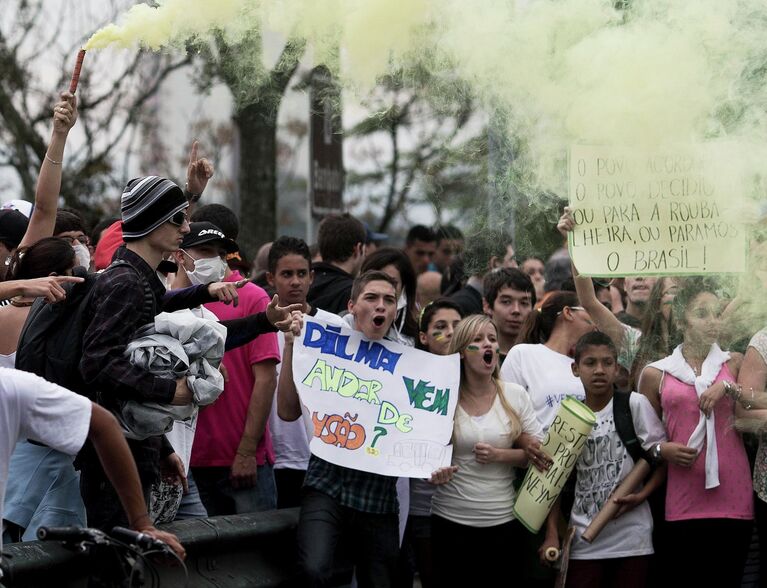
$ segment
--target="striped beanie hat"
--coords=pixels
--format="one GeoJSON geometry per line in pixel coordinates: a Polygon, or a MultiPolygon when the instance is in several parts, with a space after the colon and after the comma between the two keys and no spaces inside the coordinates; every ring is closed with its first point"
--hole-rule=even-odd
{"type": "Polygon", "coordinates": [[[157,176],[149,176],[132,179],[126,186],[121,197],[121,214],[123,226],[123,238],[126,242],[139,239],[146,236],[172,217],[176,213],[188,207],[188,202],[182,190],[173,181],[157,176]]]}

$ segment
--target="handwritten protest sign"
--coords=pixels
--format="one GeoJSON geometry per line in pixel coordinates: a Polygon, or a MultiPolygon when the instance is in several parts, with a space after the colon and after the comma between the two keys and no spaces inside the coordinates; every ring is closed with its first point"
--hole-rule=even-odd
{"type": "Polygon", "coordinates": [[[572,146],[569,159],[570,201],[576,226],[569,239],[571,257],[582,275],[596,276],[701,274],[745,271],[746,236],[743,223],[742,184],[736,170],[720,164],[714,146],[668,152],[653,153],[610,147],[572,146]]]}
{"type": "Polygon", "coordinates": [[[385,340],[368,341],[360,332],[329,324],[317,319],[305,317],[303,332],[294,342],[293,373],[298,393],[310,419],[310,449],[313,454],[335,464],[369,472],[393,476],[427,478],[438,468],[450,465],[452,454],[451,438],[460,380],[459,355],[438,356],[385,340]]]}
{"type": "Polygon", "coordinates": [[[587,406],[570,395],[563,400],[542,444],[542,449],[554,460],[548,471],[542,472],[533,467],[528,468],[527,473],[522,483],[513,508],[516,517],[527,529],[534,533],[538,532],[571,473],[591,431],[596,421],[596,416],[587,406]]]}

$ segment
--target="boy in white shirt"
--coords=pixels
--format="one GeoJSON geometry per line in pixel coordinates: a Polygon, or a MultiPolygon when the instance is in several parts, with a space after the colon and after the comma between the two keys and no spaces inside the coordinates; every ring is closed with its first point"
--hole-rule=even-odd
{"type": "Polygon", "coordinates": [[[8,368],[0,368],[0,518],[2,513],[10,457],[18,440],[28,438],[45,444],[59,451],[72,455],[80,451],[87,438],[92,442],[108,478],[114,486],[132,528],[165,542],[182,558],[186,554],[175,535],[155,529],[148,515],[135,463],[121,430],[114,416],[88,399],[30,373],[8,368]]]}
{"type": "MultiPolygon", "coordinates": [[[[576,346],[572,371],[582,381],[585,391],[585,404],[595,412],[597,421],[575,466],[575,498],[570,517],[570,524],[575,530],[567,576],[567,587],[586,587],[595,588],[611,586],[632,587],[646,586],[650,557],[653,553],[652,537],[653,519],[646,499],[661,483],[665,473],[663,469],[656,470],[641,488],[623,498],[614,500],[622,505],[614,519],[610,521],[591,544],[582,539],[583,532],[606,503],[615,489],[632,470],[634,461],[616,427],[614,413],[614,384],[618,374],[617,349],[608,336],[600,332],[592,332],[581,337],[576,346]]],[[[648,451],[654,462],[660,446],[666,439],[664,427],[647,399],[640,394],[631,393],[628,402],[635,434],[643,450],[648,451]]],[[[559,547],[557,523],[560,517],[558,502],[548,517],[546,538],[541,553],[551,546],[559,547]]]]}

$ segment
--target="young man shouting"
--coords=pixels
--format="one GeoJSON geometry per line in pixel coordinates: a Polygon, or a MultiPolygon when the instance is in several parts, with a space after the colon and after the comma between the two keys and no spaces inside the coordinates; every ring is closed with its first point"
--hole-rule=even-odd
{"type": "MultiPolygon", "coordinates": [[[[359,587],[394,585],[398,556],[398,507],[396,487],[397,478],[360,471],[332,464],[315,456],[311,456],[305,478],[298,532],[299,562],[306,586],[324,586],[330,580],[336,547],[342,536],[351,540],[352,558],[359,587]]],[[[347,325],[371,341],[387,338],[396,314],[396,283],[385,272],[369,271],[355,279],[348,305],[349,314],[344,319],[347,325]]],[[[293,341],[287,336],[278,396],[278,415],[285,420],[295,420],[301,417],[301,405],[293,382],[292,363],[293,341]]]]}

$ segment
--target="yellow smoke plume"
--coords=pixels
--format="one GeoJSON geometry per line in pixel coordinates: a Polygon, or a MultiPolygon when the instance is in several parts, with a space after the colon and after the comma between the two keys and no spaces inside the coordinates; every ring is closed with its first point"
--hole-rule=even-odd
{"type": "Polygon", "coordinates": [[[128,10],[121,18],[119,24],[111,24],[96,32],[83,47],[87,50],[102,49],[113,45],[122,48],[130,48],[141,45],[153,50],[157,50],[172,44],[185,41],[217,29],[234,28],[245,16],[250,14],[249,8],[253,3],[246,0],[218,0],[214,2],[199,0],[170,0],[160,3],[155,7],[144,4],[137,4],[128,10]]]}
{"type": "Polygon", "coordinates": [[[249,0],[160,0],[155,7],[137,3],[118,22],[99,31],[87,42],[85,49],[144,46],[156,50],[219,31],[234,38],[246,30],[267,28],[289,36],[299,36],[310,42],[315,62],[340,63],[340,77],[363,92],[392,67],[406,65],[428,56],[428,67],[439,77],[467,81],[473,93],[485,103],[508,113],[509,136],[523,136],[536,186],[564,194],[562,160],[571,143],[659,146],[666,144],[692,144],[726,138],[732,162],[755,173],[761,167],[765,153],[767,90],[765,79],[767,3],[762,0],[632,0],[625,10],[616,9],[614,0],[249,0]]]}

